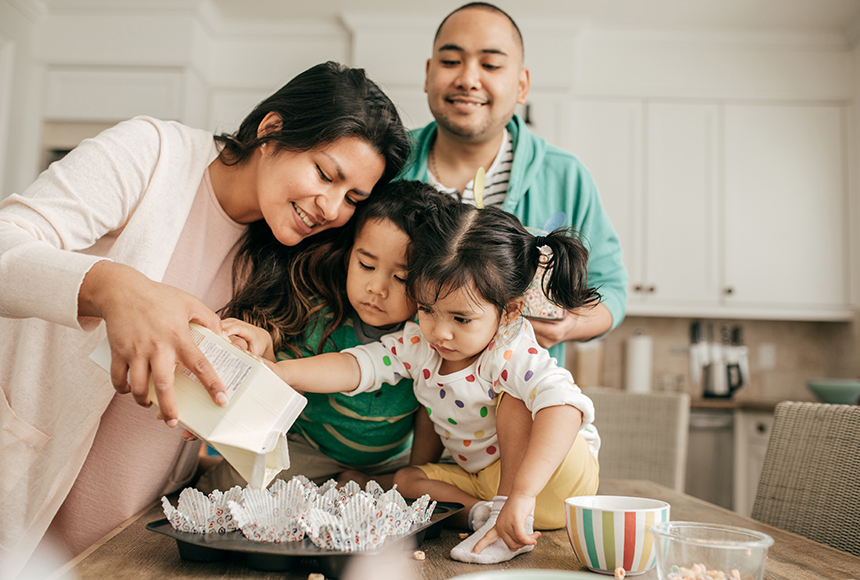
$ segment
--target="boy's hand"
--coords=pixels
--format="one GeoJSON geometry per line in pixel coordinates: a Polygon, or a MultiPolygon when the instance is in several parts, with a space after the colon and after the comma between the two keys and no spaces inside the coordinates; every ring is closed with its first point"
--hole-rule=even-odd
{"type": "Polygon", "coordinates": [[[262,361],[282,380],[297,392],[304,393],[303,390],[293,385],[291,382],[290,366],[294,361],[290,359],[280,361],[276,363],[265,359],[262,361]]]}
{"type": "Polygon", "coordinates": [[[501,538],[512,552],[526,545],[534,545],[542,533],[536,532],[525,534],[525,523],[527,518],[532,512],[535,506],[535,498],[522,495],[511,494],[506,501],[499,515],[495,525],[474,547],[473,553],[479,553],[486,547],[501,538]]]}
{"type": "Polygon", "coordinates": [[[274,361],[275,357],[271,335],[265,330],[256,326],[234,318],[228,318],[221,321],[221,326],[230,339],[232,343],[258,357],[274,361]]]}

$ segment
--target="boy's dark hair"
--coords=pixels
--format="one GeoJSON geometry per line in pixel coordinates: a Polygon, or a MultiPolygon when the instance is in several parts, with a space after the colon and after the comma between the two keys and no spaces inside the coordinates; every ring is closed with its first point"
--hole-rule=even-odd
{"type": "Polygon", "coordinates": [[[541,262],[540,246],[547,245],[552,251],[542,282],[543,291],[551,302],[567,310],[595,304],[600,298],[597,290],[587,286],[588,251],[576,235],[567,229],[560,229],[548,234],[540,240],[526,230],[515,216],[495,207],[480,209],[464,204],[457,204],[431,216],[414,239],[408,275],[408,290],[412,298],[420,304],[431,305],[455,289],[466,289],[497,308],[500,315],[506,311],[511,301],[524,294],[534,277],[541,262]]]}
{"type": "Polygon", "coordinates": [[[234,299],[225,314],[263,327],[272,334],[275,351],[286,350],[296,357],[301,356],[304,349],[319,353],[334,330],[344,322],[351,310],[346,293],[346,283],[348,259],[356,236],[368,221],[387,219],[391,221],[411,239],[428,214],[441,212],[441,208],[458,202],[427,184],[416,181],[396,181],[375,189],[368,200],[359,204],[354,217],[344,227],[322,232],[291,248],[283,247],[275,240],[264,256],[270,256],[278,251],[291,253],[291,260],[268,259],[259,261],[257,268],[271,274],[245,290],[241,301],[234,299]],[[305,333],[315,317],[326,315],[321,341],[313,345],[305,343],[305,333]]]}

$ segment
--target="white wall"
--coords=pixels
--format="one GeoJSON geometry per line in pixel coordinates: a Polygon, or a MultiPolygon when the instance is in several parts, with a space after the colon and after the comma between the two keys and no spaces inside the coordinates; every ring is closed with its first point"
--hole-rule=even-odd
{"type": "Polygon", "coordinates": [[[851,78],[852,52],[841,37],[824,34],[796,34],[715,32],[585,30],[578,45],[576,64],[578,70],[575,91],[578,95],[606,96],[665,97],[699,99],[716,99],[843,100],[851,98],[853,89],[851,78]]]}
{"type": "Polygon", "coordinates": [[[33,59],[32,46],[39,15],[39,5],[21,1],[1,0],[0,5],[0,189],[0,200],[13,192],[19,192],[31,182],[38,173],[40,154],[39,146],[41,122],[39,108],[41,66],[33,59]]]}

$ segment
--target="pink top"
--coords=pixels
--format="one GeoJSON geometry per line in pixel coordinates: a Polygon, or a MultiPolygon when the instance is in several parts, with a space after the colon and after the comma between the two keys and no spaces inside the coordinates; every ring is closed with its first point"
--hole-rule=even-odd
{"type": "MultiPolygon", "coordinates": [[[[53,521],[46,536],[66,547],[70,558],[76,556],[113,529],[160,497],[185,485],[196,470],[199,442],[187,443],[182,439],[182,428],[172,429],[156,419],[157,407],[145,409],[137,405],[131,395],[116,395],[103,415],[94,442],[75,484],[53,521]],[[103,477],[106,472],[123,473],[124,477],[103,477]]],[[[216,311],[226,304],[232,294],[231,277],[232,264],[245,226],[235,222],[225,213],[215,196],[207,169],[201,182],[188,217],[166,271],[163,282],[185,291],[200,299],[209,308],[216,311]]]]}

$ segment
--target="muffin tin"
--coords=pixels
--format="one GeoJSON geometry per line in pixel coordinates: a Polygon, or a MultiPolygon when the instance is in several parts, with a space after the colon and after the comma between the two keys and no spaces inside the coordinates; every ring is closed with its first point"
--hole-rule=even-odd
{"type": "Polygon", "coordinates": [[[233,553],[243,553],[247,565],[254,569],[268,571],[281,571],[309,567],[324,574],[328,578],[337,578],[352,557],[371,557],[394,544],[403,543],[405,548],[421,544],[424,539],[438,537],[444,525],[444,521],[464,508],[462,504],[449,502],[438,502],[429,521],[414,526],[408,534],[388,538],[381,549],[352,552],[326,550],[315,545],[307,538],[299,542],[267,543],[249,541],[240,530],[223,534],[196,534],[174,530],[167,519],[158,520],[145,525],[148,530],[175,538],[180,556],[183,560],[199,562],[218,561],[233,553]]]}

